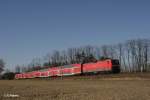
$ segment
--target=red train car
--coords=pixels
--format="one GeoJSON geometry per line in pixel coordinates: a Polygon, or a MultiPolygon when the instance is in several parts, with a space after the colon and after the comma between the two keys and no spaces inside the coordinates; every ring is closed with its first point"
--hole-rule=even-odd
{"type": "Polygon", "coordinates": [[[53,67],[49,69],[49,76],[52,76],[50,77],[55,76],[60,76],[60,67],[53,67]]]}
{"type": "Polygon", "coordinates": [[[61,76],[67,76],[76,75],[81,73],[81,69],[80,71],[81,67],[81,64],[70,64],[72,65],[67,65],[59,67],[61,68],[61,72],[60,70],[61,74],[60,72],[61,76]]]}

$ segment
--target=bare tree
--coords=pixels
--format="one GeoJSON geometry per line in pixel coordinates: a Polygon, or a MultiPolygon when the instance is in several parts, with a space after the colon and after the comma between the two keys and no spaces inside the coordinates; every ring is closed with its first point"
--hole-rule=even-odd
{"type": "Polygon", "coordinates": [[[60,64],[60,52],[56,50],[52,53],[54,54],[51,56],[52,61],[52,65],[57,66],[61,65],[60,64]]]}
{"type": "Polygon", "coordinates": [[[84,52],[86,56],[88,56],[93,55],[94,51],[93,53],[93,46],[87,45],[89,46],[85,46],[84,48],[84,52]]]}
{"type": "Polygon", "coordinates": [[[15,72],[18,73],[22,72],[21,71],[21,68],[18,64],[15,68],[15,72]]]}
{"type": "Polygon", "coordinates": [[[121,43],[119,43],[117,47],[118,48],[118,52],[119,56],[118,55],[120,63],[122,70],[122,71],[126,71],[127,70],[125,65],[125,61],[123,60],[126,60],[121,58],[124,58],[123,53],[123,44],[121,43]],[[122,63],[123,61],[123,65],[122,63]]]}
{"type": "Polygon", "coordinates": [[[5,61],[4,63],[3,59],[0,59],[0,75],[4,69],[5,65],[5,61]]]}
{"type": "Polygon", "coordinates": [[[103,45],[101,48],[102,56],[105,58],[109,58],[108,50],[108,46],[107,45],[103,45]]]}
{"type": "Polygon", "coordinates": [[[60,60],[62,65],[68,64],[68,58],[67,53],[64,49],[61,53],[61,58],[60,56],[61,60],[60,60]]]}
{"type": "Polygon", "coordinates": [[[41,58],[35,57],[37,58],[33,58],[30,64],[30,66],[34,67],[37,66],[42,66],[41,58]]]}
{"type": "Polygon", "coordinates": [[[74,63],[75,61],[74,57],[75,55],[75,48],[69,48],[67,52],[68,52],[68,56],[69,60],[68,58],[69,62],[70,63],[74,63]]]}
{"type": "Polygon", "coordinates": [[[101,52],[100,47],[96,46],[94,48],[94,56],[96,59],[100,59],[101,57],[101,52]]]}
{"type": "Polygon", "coordinates": [[[23,66],[21,68],[22,73],[23,72],[27,72],[28,71],[27,67],[23,66]]]}
{"type": "Polygon", "coordinates": [[[44,64],[42,65],[47,66],[52,66],[52,59],[50,58],[52,58],[50,53],[49,53],[45,56],[44,57],[44,64]]]}
{"type": "Polygon", "coordinates": [[[126,54],[125,52],[126,56],[126,60],[128,68],[128,71],[131,72],[132,71],[131,64],[131,56],[130,43],[128,40],[125,44],[125,48],[126,54]]]}

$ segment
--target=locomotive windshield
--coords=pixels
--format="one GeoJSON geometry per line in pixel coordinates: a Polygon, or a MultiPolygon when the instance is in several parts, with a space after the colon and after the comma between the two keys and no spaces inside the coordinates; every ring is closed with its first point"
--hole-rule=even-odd
{"type": "Polygon", "coordinates": [[[112,60],[112,64],[115,65],[119,65],[119,60],[112,60]]]}

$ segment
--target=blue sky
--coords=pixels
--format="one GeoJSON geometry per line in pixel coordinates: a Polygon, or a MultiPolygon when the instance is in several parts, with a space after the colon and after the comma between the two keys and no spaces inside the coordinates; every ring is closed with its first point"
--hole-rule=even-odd
{"type": "Polygon", "coordinates": [[[150,0],[0,0],[0,58],[3,58],[7,64],[7,68],[13,69],[17,64],[27,64],[35,57],[41,57],[54,50],[61,50],[66,49],[72,47],[77,47],[90,44],[91,45],[97,45],[99,46],[105,44],[113,44],[126,41],[124,40],[139,38],[150,38],[150,0]]]}

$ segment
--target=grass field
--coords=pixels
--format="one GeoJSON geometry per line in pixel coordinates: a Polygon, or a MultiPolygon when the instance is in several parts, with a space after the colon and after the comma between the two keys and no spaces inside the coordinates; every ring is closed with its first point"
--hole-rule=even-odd
{"type": "Polygon", "coordinates": [[[127,78],[121,77],[121,78],[116,77],[117,75],[115,76],[110,78],[110,77],[91,79],[93,78],[87,79],[88,78],[84,79],[85,78],[79,79],[69,79],[59,80],[61,79],[53,80],[38,80],[40,79],[34,80],[6,80],[0,81],[0,100],[150,100],[150,82],[149,77],[143,78],[137,77],[133,77],[134,75],[131,77],[125,77],[127,78]],[[18,95],[13,97],[9,95],[18,95]]]}

